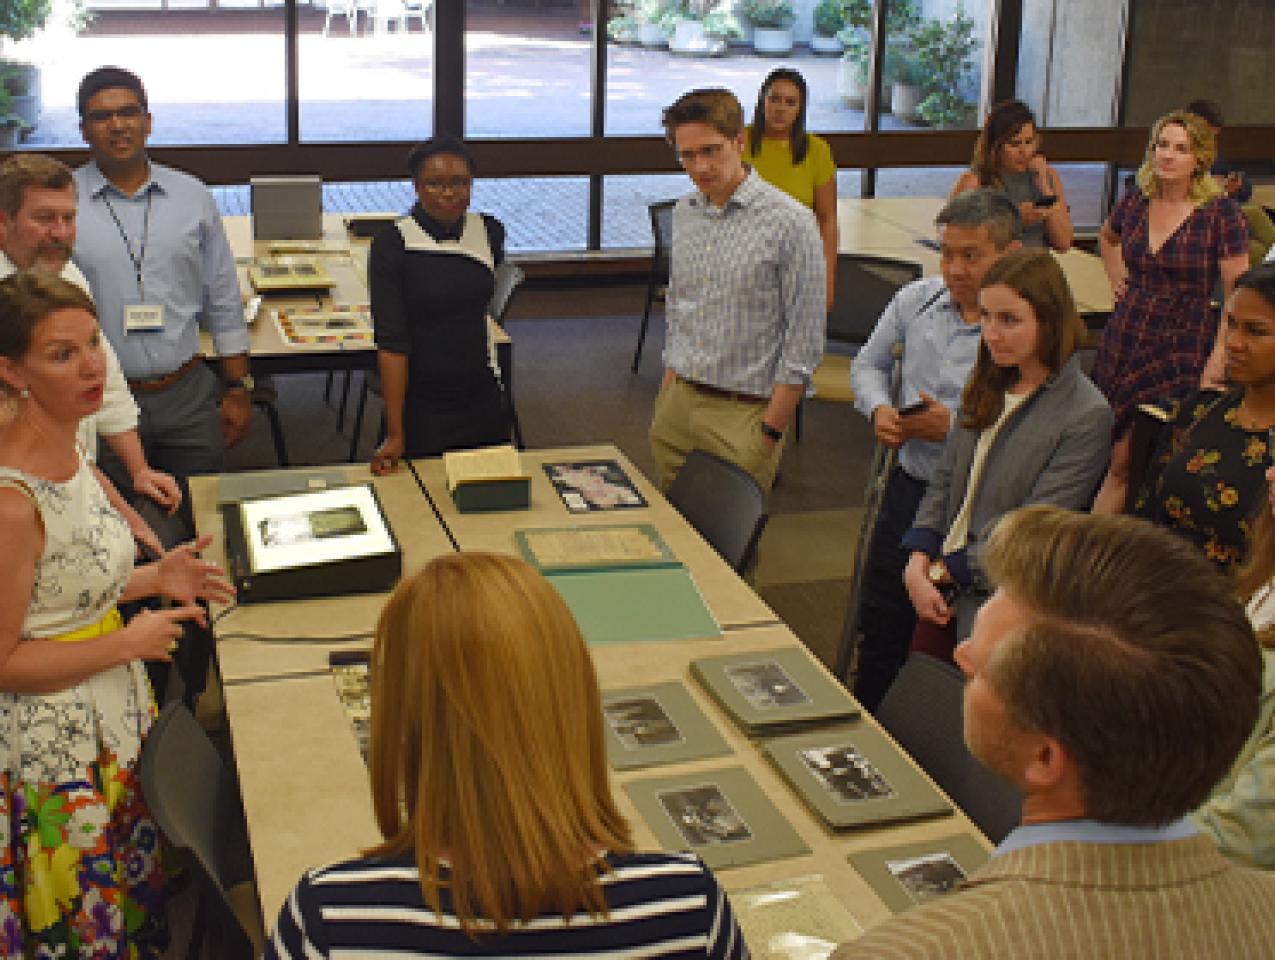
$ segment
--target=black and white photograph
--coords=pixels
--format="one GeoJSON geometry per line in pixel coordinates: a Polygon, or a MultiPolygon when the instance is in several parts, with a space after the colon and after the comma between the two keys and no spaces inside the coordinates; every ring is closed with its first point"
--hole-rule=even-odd
{"type": "Polygon", "coordinates": [[[267,546],[286,546],[337,537],[360,535],[367,532],[367,527],[357,506],[349,505],[320,510],[266,518],[260,521],[261,542],[267,546]]]}
{"type": "Polygon", "coordinates": [[[651,696],[608,701],[603,704],[603,710],[606,720],[626,750],[638,750],[684,742],[684,737],[659,701],[651,696]]]}
{"type": "Polygon", "coordinates": [[[711,783],[685,789],[660,793],[657,798],[690,847],[716,846],[751,841],[753,835],[747,824],[734,808],[717,785],[711,783]]]}
{"type": "Polygon", "coordinates": [[[810,698],[776,661],[761,661],[728,666],[725,671],[727,677],[752,708],[760,710],[775,709],[811,703],[810,698]]]}
{"type": "Polygon", "coordinates": [[[948,892],[967,876],[965,872],[948,852],[937,852],[932,854],[907,859],[886,861],[887,869],[914,902],[921,903],[948,892]]]}
{"type": "Polygon", "coordinates": [[[896,791],[875,766],[851,742],[832,746],[800,750],[799,756],[820,783],[841,803],[855,803],[896,797],[896,791]]]}

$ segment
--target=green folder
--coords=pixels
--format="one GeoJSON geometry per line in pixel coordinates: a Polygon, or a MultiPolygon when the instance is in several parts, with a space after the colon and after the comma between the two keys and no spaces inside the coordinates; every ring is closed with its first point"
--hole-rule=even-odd
{"type": "Polygon", "coordinates": [[[719,636],[721,632],[691,576],[649,523],[517,530],[514,534],[515,546],[556,588],[573,613],[587,643],[593,644],[692,639],[719,636]],[[548,546],[552,561],[537,552],[541,538],[560,538],[564,542],[548,546]],[[609,557],[610,539],[627,540],[628,547],[609,557]]]}
{"type": "Polygon", "coordinates": [[[594,644],[691,639],[720,636],[721,631],[688,571],[679,565],[675,567],[551,574],[546,577],[558,591],[572,612],[587,643],[594,644]]]}

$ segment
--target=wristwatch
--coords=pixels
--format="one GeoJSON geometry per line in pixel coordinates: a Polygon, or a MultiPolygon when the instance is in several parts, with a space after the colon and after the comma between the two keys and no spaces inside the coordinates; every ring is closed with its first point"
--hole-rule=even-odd
{"type": "Polygon", "coordinates": [[[224,385],[226,390],[241,389],[250,394],[255,388],[255,379],[250,373],[239,378],[226,380],[224,385]]]}
{"type": "Polygon", "coordinates": [[[761,419],[759,422],[760,429],[764,436],[773,441],[778,442],[783,439],[783,432],[761,419]]]}
{"type": "Polygon", "coordinates": [[[944,561],[941,557],[935,557],[930,560],[927,569],[927,574],[928,578],[933,584],[937,585],[950,579],[947,567],[944,561]]]}

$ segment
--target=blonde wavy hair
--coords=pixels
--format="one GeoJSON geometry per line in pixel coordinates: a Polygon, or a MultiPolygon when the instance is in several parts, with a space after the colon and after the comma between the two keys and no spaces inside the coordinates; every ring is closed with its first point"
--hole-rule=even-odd
{"type": "Polygon", "coordinates": [[[1143,195],[1149,199],[1160,195],[1160,182],[1154,171],[1154,154],[1157,142],[1164,128],[1169,125],[1181,126],[1187,133],[1197,165],[1192,177],[1187,196],[1197,207],[1225,193],[1210,173],[1217,154],[1215,138],[1207,123],[1200,117],[1184,110],[1175,110],[1159,118],[1152,128],[1143,162],[1136,174],[1136,182],[1143,195]]]}
{"type": "Polygon", "coordinates": [[[414,852],[425,903],[443,913],[443,893],[465,932],[475,938],[480,931],[506,932],[512,924],[552,910],[568,918],[582,910],[605,916],[606,904],[599,878],[607,868],[600,854],[632,851],[630,828],[617,809],[609,787],[599,692],[592,660],[571,613],[551,585],[523,560],[481,552],[442,556],[397,586],[379,618],[371,663],[371,729],[369,765],[374,811],[384,842],[367,852],[378,857],[414,852]]]}

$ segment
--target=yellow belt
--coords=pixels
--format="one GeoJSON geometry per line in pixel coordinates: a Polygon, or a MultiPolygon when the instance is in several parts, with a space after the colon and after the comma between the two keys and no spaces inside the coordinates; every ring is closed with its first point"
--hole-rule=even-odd
{"type": "Polygon", "coordinates": [[[101,636],[123,628],[123,620],[117,608],[112,607],[104,616],[97,621],[84,627],[46,638],[52,640],[62,642],[78,642],[101,636]]]}

